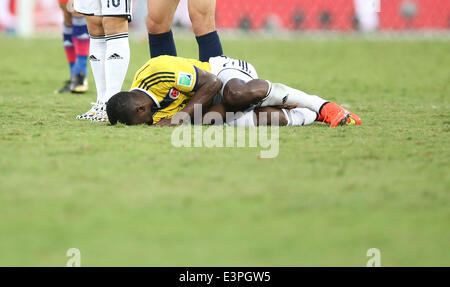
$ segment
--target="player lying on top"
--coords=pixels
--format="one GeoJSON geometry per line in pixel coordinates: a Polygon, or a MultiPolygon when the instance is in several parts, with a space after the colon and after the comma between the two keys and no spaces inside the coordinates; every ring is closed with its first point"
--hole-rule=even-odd
{"type": "Polygon", "coordinates": [[[109,121],[113,125],[119,122],[129,125],[145,124],[161,126],[171,126],[180,124],[185,120],[193,119],[195,103],[202,105],[204,111],[208,110],[214,103],[212,110],[220,112],[229,111],[245,111],[241,116],[226,124],[241,126],[247,126],[271,124],[270,121],[255,122],[255,114],[262,112],[279,113],[279,125],[293,126],[308,125],[317,120],[328,124],[332,127],[343,125],[360,125],[362,121],[359,117],[336,104],[279,83],[273,83],[258,78],[255,68],[247,62],[222,56],[210,58],[208,62],[201,62],[196,60],[170,56],[160,56],[149,60],[146,64],[137,71],[130,91],[117,93],[107,102],[107,114],[109,121]],[[178,112],[184,112],[179,116],[175,117],[176,121],[171,120],[178,112]],[[280,106],[296,108],[276,108],[280,106]]]}

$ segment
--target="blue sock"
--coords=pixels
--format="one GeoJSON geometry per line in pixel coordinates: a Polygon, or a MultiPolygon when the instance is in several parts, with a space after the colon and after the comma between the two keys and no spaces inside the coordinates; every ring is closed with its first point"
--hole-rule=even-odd
{"type": "Polygon", "coordinates": [[[87,60],[89,52],[89,35],[87,27],[86,19],[83,17],[73,17],[72,20],[73,25],[72,28],[73,29],[72,33],[76,56],[76,60],[74,65],[72,69],[73,74],[78,74],[82,72],[86,77],[87,73],[87,60]]]}
{"type": "Polygon", "coordinates": [[[172,31],[170,30],[169,32],[158,34],[148,34],[150,53],[151,58],[153,58],[162,55],[166,55],[177,56],[177,53],[175,44],[172,31]]]}
{"type": "Polygon", "coordinates": [[[200,36],[196,37],[197,43],[198,41],[199,51],[199,60],[204,62],[208,61],[210,57],[214,57],[223,55],[223,52],[221,43],[217,31],[213,31],[213,32],[200,36]]]}
{"type": "Polygon", "coordinates": [[[72,69],[73,74],[78,74],[82,72],[86,77],[87,73],[87,68],[88,56],[84,56],[78,55],[76,57],[77,59],[72,69]]]}

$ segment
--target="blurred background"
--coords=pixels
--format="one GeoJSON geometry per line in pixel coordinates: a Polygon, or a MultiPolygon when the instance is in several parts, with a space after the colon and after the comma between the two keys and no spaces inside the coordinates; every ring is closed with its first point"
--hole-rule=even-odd
{"type": "MultiPolygon", "coordinates": [[[[450,28],[450,0],[302,0],[217,0],[216,22],[219,30],[224,31],[228,30],[232,32],[240,30],[251,32],[274,32],[303,33],[313,31],[328,31],[349,33],[358,32],[387,32],[448,33],[450,28]]],[[[62,23],[62,15],[56,0],[0,0],[0,31],[9,35],[28,36],[41,33],[51,33],[60,31],[62,23]]],[[[135,0],[132,26],[131,30],[138,33],[145,32],[146,0],[135,0]]],[[[179,7],[174,20],[178,28],[189,28],[190,23],[187,11],[187,0],[181,0],[179,7]]]]}

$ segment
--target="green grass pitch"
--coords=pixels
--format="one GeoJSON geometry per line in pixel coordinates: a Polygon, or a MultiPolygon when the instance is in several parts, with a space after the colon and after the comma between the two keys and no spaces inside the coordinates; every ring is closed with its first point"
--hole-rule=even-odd
{"type": "MultiPolygon", "coordinates": [[[[0,266],[66,266],[66,251],[73,247],[81,250],[81,266],[366,266],[368,248],[378,248],[381,252],[381,266],[450,266],[450,143],[450,43],[446,40],[394,40],[330,39],[297,38],[291,41],[255,38],[237,39],[223,37],[225,54],[252,62],[262,78],[284,83],[346,105],[363,119],[363,126],[331,129],[321,124],[280,129],[280,153],[275,159],[260,159],[258,148],[174,148],[170,143],[172,128],[110,126],[106,124],[75,120],[76,115],[86,111],[95,97],[94,81],[90,77],[90,93],[83,95],[57,95],[53,93],[69,75],[60,39],[24,39],[0,38],[0,152],[0,266]]],[[[132,41],[132,58],[124,89],[129,87],[134,73],[149,56],[147,42],[132,41]]],[[[177,40],[179,56],[197,58],[197,46],[193,38],[177,40]]]]}

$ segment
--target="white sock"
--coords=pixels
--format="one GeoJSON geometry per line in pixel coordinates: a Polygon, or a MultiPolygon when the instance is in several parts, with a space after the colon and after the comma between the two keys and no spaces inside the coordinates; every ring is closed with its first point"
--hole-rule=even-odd
{"type": "Polygon", "coordinates": [[[106,37],[106,56],[105,69],[106,89],[106,93],[104,99],[105,103],[115,94],[121,91],[122,86],[127,72],[130,58],[130,51],[128,39],[128,33],[121,33],[119,34],[110,35],[106,37]]]}
{"type": "Polygon", "coordinates": [[[89,58],[91,67],[97,91],[97,102],[102,102],[105,96],[106,91],[105,68],[105,64],[106,42],[104,36],[96,37],[91,36],[90,41],[90,54],[89,58]]]}
{"type": "Polygon", "coordinates": [[[327,101],[317,96],[308,94],[299,90],[292,88],[280,83],[273,83],[266,81],[269,85],[269,91],[267,96],[261,102],[261,106],[293,105],[297,105],[298,108],[306,108],[310,110],[318,113],[323,104],[327,102],[327,101]]]}
{"type": "Polygon", "coordinates": [[[254,119],[255,115],[253,110],[250,110],[246,112],[236,112],[235,115],[234,119],[231,121],[226,122],[225,125],[229,126],[244,127],[255,127],[255,123],[254,119]]]}
{"type": "Polygon", "coordinates": [[[288,121],[287,126],[300,126],[309,125],[313,123],[316,119],[317,117],[317,113],[310,110],[306,108],[296,108],[294,109],[282,109],[283,112],[286,117],[287,121],[288,121]]]}

